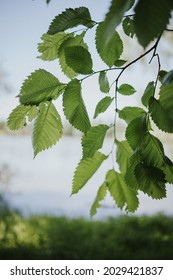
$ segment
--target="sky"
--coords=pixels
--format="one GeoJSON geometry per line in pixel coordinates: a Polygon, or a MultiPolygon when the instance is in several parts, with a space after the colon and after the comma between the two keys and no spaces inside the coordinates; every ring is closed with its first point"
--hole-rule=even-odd
{"type": "MultiPolygon", "coordinates": [[[[40,68],[49,71],[57,77],[63,82],[68,80],[62,74],[57,61],[47,62],[37,58],[39,54],[37,50],[37,46],[41,39],[42,34],[47,32],[49,26],[54,17],[59,14],[67,8],[71,7],[73,8],[81,6],[85,6],[89,8],[92,18],[97,21],[101,21],[108,10],[111,0],[98,1],[88,0],[52,0],[48,6],[45,0],[0,0],[0,32],[1,36],[0,53],[0,70],[6,73],[5,82],[11,87],[11,94],[0,93],[0,120],[6,120],[11,111],[18,103],[18,98],[15,98],[19,93],[23,82],[32,72],[40,68]]],[[[142,92],[149,81],[155,79],[157,68],[157,64],[154,62],[145,69],[140,62],[126,70],[122,77],[122,81],[130,83],[136,88],[137,92],[142,92]]],[[[86,99],[87,104],[90,115],[93,116],[96,104],[104,96],[99,93],[97,76],[91,78],[84,83],[84,100],[86,99]]],[[[143,52],[142,48],[138,48],[134,47],[132,42],[128,41],[128,47],[124,55],[123,59],[127,59],[130,55],[130,59],[143,52]]],[[[99,61],[94,46],[94,30],[89,33],[87,38],[90,50],[94,59],[99,61]]],[[[120,108],[126,105],[138,105],[137,97],[130,98],[120,96],[119,101],[120,108]]],[[[97,70],[106,68],[108,67],[98,61],[95,65],[97,70]]],[[[110,72],[110,82],[115,79],[115,72],[110,72]]],[[[170,63],[170,59],[165,61],[166,66],[170,63]]],[[[60,106],[60,112],[62,111],[62,106],[60,106]]],[[[125,38],[125,42],[130,39],[125,38]]],[[[111,114],[108,110],[108,114],[111,114]]],[[[149,60],[148,57],[147,65],[149,60]]]]}

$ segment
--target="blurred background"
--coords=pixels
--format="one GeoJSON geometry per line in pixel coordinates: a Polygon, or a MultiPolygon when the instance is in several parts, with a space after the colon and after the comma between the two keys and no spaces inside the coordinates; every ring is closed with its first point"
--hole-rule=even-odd
{"type": "MultiPolygon", "coordinates": [[[[105,240],[110,239],[109,244],[116,243],[119,237],[123,238],[121,247],[116,252],[111,258],[132,258],[130,251],[125,255],[121,254],[127,249],[127,244],[131,244],[130,250],[134,251],[134,247],[146,247],[145,252],[134,255],[134,258],[172,258],[173,241],[172,224],[173,206],[172,202],[173,192],[173,186],[167,186],[167,198],[159,201],[150,198],[139,193],[140,205],[134,216],[119,210],[115,205],[111,197],[107,196],[94,218],[90,221],[90,208],[95,198],[98,188],[104,179],[105,173],[108,169],[107,162],[77,195],[70,197],[72,184],[73,173],[81,157],[80,134],[71,128],[63,115],[61,100],[57,101],[56,105],[64,123],[64,135],[60,142],[51,149],[42,152],[33,160],[33,154],[31,134],[31,126],[17,132],[10,132],[6,126],[8,116],[18,103],[18,96],[23,81],[36,69],[43,68],[58,77],[61,82],[68,82],[67,78],[62,74],[57,61],[45,62],[38,59],[37,45],[41,40],[42,34],[47,32],[49,25],[53,18],[67,8],[85,6],[89,8],[92,18],[98,22],[102,20],[109,7],[111,1],[99,1],[99,11],[98,7],[98,1],[87,0],[51,0],[48,6],[44,0],[9,0],[0,2],[0,32],[1,36],[0,69],[0,207],[1,214],[0,231],[0,258],[16,258],[16,251],[19,258],[74,258],[108,258],[110,244],[104,253],[93,256],[94,240],[97,240],[98,247],[105,240]],[[71,236],[80,229],[83,233],[81,240],[92,234],[90,242],[85,245],[89,253],[84,257],[83,251],[76,253],[65,244],[69,238],[71,231],[71,236]],[[55,245],[54,234],[62,238],[63,228],[66,232],[60,256],[50,250],[48,240],[55,245]],[[156,254],[155,249],[145,246],[147,240],[142,240],[140,245],[134,245],[138,235],[141,239],[142,231],[151,242],[155,239],[161,245],[161,253],[156,254]],[[111,229],[112,233],[119,232],[112,240],[108,233],[111,229]],[[45,248],[45,256],[38,250],[32,248],[45,248]],[[106,232],[100,233],[100,227],[104,223],[106,232]],[[153,228],[151,236],[147,237],[148,229],[153,228]],[[129,230],[129,237],[124,235],[128,226],[129,230]],[[170,251],[165,252],[165,243],[170,251]],[[134,244],[130,242],[132,235],[134,244]],[[26,251],[31,248],[36,251],[26,251]],[[72,220],[77,224],[70,224],[72,220]],[[34,229],[37,229],[37,236],[34,229]],[[98,240],[98,233],[101,235],[98,240]]],[[[119,108],[129,105],[140,105],[140,97],[149,81],[155,80],[157,72],[157,61],[149,62],[151,56],[149,55],[128,69],[120,80],[133,85],[138,92],[132,97],[119,97],[119,108]]],[[[99,91],[98,84],[98,76],[94,76],[84,82],[83,89],[83,95],[90,117],[93,117],[96,104],[103,97],[99,91]]],[[[170,33],[165,35],[159,46],[161,58],[162,69],[171,70],[173,61],[172,37],[170,33]]],[[[124,42],[128,46],[123,53],[122,59],[130,61],[143,52],[140,46],[136,46],[134,41],[122,35],[124,42]]],[[[86,39],[94,61],[94,70],[104,69],[105,65],[100,60],[95,50],[93,39],[95,29],[87,33],[86,39]]],[[[157,135],[164,141],[168,156],[173,159],[173,136],[164,134],[156,131],[157,135]]],[[[114,107],[110,108],[103,117],[102,114],[98,121],[110,124],[114,121],[114,107]]],[[[112,140],[111,135],[105,142],[103,149],[109,152],[112,146],[112,140]]],[[[119,121],[118,126],[120,138],[123,137],[124,123],[119,121]]],[[[115,73],[109,73],[110,83],[115,80],[115,73]]]]}

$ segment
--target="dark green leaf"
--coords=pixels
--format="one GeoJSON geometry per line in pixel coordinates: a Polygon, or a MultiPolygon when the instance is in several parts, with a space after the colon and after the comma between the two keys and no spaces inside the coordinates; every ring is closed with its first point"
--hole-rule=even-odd
{"type": "Polygon", "coordinates": [[[99,75],[99,80],[100,90],[105,93],[109,92],[109,84],[107,76],[105,71],[101,71],[99,75]]]}
{"type": "Polygon", "coordinates": [[[136,34],[140,44],[144,47],[146,47],[151,41],[159,36],[165,29],[168,23],[171,16],[171,11],[173,7],[173,5],[172,0],[162,1],[164,0],[152,0],[148,1],[144,0],[139,0],[135,8],[134,26],[136,34]]]}
{"type": "Polygon", "coordinates": [[[58,98],[58,96],[62,93],[65,88],[64,84],[60,83],[58,79],[50,73],[44,70],[40,69],[38,70],[37,70],[28,77],[24,82],[20,91],[19,97],[20,99],[21,104],[28,105],[37,105],[42,102],[45,101],[50,101],[50,100],[58,98]]]}
{"type": "Polygon", "coordinates": [[[105,23],[103,22],[99,24],[96,31],[96,47],[99,54],[102,60],[110,67],[112,67],[113,66],[115,61],[119,59],[123,51],[123,43],[119,35],[115,30],[111,37],[111,38],[107,44],[104,39],[105,31],[104,27],[105,23]]]}
{"type": "Polygon", "coordinates": [[[166,109],[167,113],[172,120],[173,118],[173,80],[172,82],[166,85],[162,85],[160,91],[160,96],[159,100],[161,105],[164,109],[165,111],[166,109]]]}
{"type": "Polygon", "coordinates": [[[137,118],[140,117],[144,116],[146,113],[142,108],[138,107],[132,107],[128,106],[130,107],[125,107],[121,110],[117,110],[120,118],[126,121],[127,124],[132,121],[132,120],[137,118]]]}
{"type": "Polygon", "coordinates": [[[103,143],[106,133],[109,128],[109,126],[100,124],[102,125],[100,125],[92,127],[88,130],[87,135],[84,135],[82,139],[83,154],[83,158],[91,157],[94,156],[95,152],[102,147],[103,143]]]}
{"type": "Polygon", "coordinates": [[[146,166],[140,163],[136,166],[135,171],[135,175],[139,185],[140,190],[152,197],[154,199],[160,199],[166,197],[165,180],[165,175],[162,170],[152,166],[146,166]]]}
{"type": "Polygon", "coordinates": [[[109,170],[106,176],[106,180],[107,186],[109,190],[111,195],[120,209],[121,209],[125,206],[126,207],[126,211],[131,212],[135,212],[138,207],[138,203],[139,204],[136,192],[135,192],[127,186],[124,180],[122,175],[118,173],[113,170],[109,170]]]}
{"type": "Polygon", "coordinates": [[[150,97],[154,96],[155,88],[154,82],[152,81],[153,82],[149,82],[147,86],[141,99],[142,103],[145,107],[148,107],[149,103],[150,97]]]}
{"type": "Polygon", "coordinates": [[[86,134],[90,127],[91,126],[87,111],[82,97],[81,90],[81,84],[79,80],[75,79],[74,78],[67,86],[63,96],[63,99],[64,113],[66,117],[73,126],[86,134]]]}
{"type": "Polygon", "coordinates": [[[80,161],[78,166],[75,172],[73,180],[73,185],[72,194],[74,194],[78,192],[88,181],[94,174],[100,166],[102,163],[107,157],[107,156],[99,152],[96,152],[92,158],[89,158],[83,159],[80,161]]]}
{"type": "Polygon", "coordinates": [[[133,88],[134,87],[128,84],[122,84],[117,90],[118,92],[124,95],[131,95],[135,93],[137,91],[133,88]]]}
{"type": "Polygon", "coordinates": [[[144,115],[143,117],[137,118],[131,121],[128,126],[126,130],[126,138],[128,142],[134,151],[139,145],[140,145],[143,138],[147,131],[146,118],[144,115]]]}
{"type": "Polygon", "coordinates": [[[166,74],[164,70],[164,74],[165,74],[162,80],[162,84],[166,86],[167,85],[168,85],[173,82],[173,70],[172,70],[167,73],[166,71],[166,74]]]}
{"type": "Polygon", "coordinates": [[[52,22],[49,27],[48,34],[50,34],[52,35],[59,32],[64,31],[70,28],[72,28],[79,25],[83,25],[89,28],[93,26],[94,24],[91,18],[90,12],[89,12],[88,8],[84,7],[80,7],[75,9],[69,8],[67,9],[63,12],[57,16],[56,16],[52,22]]]}
{"type": "Polygon", "coordinates": [[[161,103],[157,100],[155,98],[151,97],[150,99],[149,106],[149,111],[153,120],[160,130],[171,133],[173,132],[173,119],[168,114],[168,110],[163,107],[161,103]]]}
{"type": "Polygon", "coordinates": [[[124,178],[127,185],[132,189],[136,191],[138,191],[139,188],[137,180],[135,174],[135,169],[138,164],[139,162],[140,164],[140,156],[138,151],[134,153],[131,157],[129,161],[129,165],[126,171],[125,177],[124,178]]]}
{"type": "Polygon", "coordinates": [[[120,67],[124,65],[127,61],[125,60],[119,59],[115,61],[114,64],[115,66],[120,67]]]}
{"type": "Polygon", "coordinates": [[[95,111],[94,118],[98,118],[96,117],[101,113],[105,112],[108,107],[109,107],[113,100],[114,99],[108,96],[107,96],[105,97],[101,100],[99,102],[96,107],[95,111]]]}
{"type": "Polygon", "coordinates": [[[97,195],[91,208],[90,213],[91,217],[93,217],[96,213],[98,208],[102,207],[101,206],[100,202],[105,198],[107,190],[107,186],[105,182],[100,186],[100,187],[97,193],[97,195]]]}
{"type": "Polygon", "coordinates": [[[65,59],[68,66],[73,69],[76,73],[85,74],[90,74],[93,72],[92,67],[92,61],[90,53],[84,48],[81,46],[72,46],[74,47],[69,47],[65,48],[65,59]]]}
{"type": "Polygon", "coordinates": [[[33,131],[33,137],[32,139],[34,151],[34,156],[35,156],[40,152],[51,147],[56,144],[57,141],[62,137],[63,129],[63,128],[60,116],[52,102],[46,102],[40,104],[39,109],[40,109],[39,114],[36,120],[35,121],[33,131]]]}
{"type": "Polygon", "coordinates": [[[122,26],[123,24],[123,29],[125,34],[130,37],[133,38],[134,34],[135,34],[134,27],[134,20],[129,17],[126,17],[123,21],[122,26]]]}

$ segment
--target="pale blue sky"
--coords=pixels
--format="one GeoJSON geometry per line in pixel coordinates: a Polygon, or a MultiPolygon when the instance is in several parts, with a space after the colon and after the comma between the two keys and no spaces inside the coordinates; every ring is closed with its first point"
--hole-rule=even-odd
{"type": "MultiPolygon", "coordinates": [[[[0,0],[0,32],[1,36],[0,53],[0,66],[7,74],[6,81],[9,82],[12,88],[12,94],[8,95],[4,95],[0,94],[0,119],[6,119],[13,108],[18,104],[18,99],[14,97],[19,94],[20,89],[23,82],[34,70],[41,68],[51,72],[61,80],[64,78],[61,72],[57,61],[51,62],[45,62],[35,57],[39,55],[37,51],[37,45],[40,41],[42,34],[47,32],[49,26],[54,17],[67,8],[74,7],[84,6],[88,7],[94,20],[101,21],[107,11],[110,4],[111,0],[95,0],[52,0],[48,6],[45,0],[0,0]]],[[[148,81],[155,79],[157,67],[156,62],[144,69],[141,67],[141,63],[138,63],[128,69],[127,73],[123,73],[123,78],[127,82],[132,83],[137,90],[141,90],[148,81]]],[[[91,78],[84,83],[86,93],[84,97],[88,98],[89,110],[92,110],[91,115],[93,116],[94,109],[97,103],[101,98],[99,91],[98,93],[97,76],[91,78]]],[[[142,49],[136,49],[132,44],[132,47],[129,46],[122,58],[127,60],[127,56],[135,57],[137,51],[139,55],[142,53],[142,49]]],[[[87,37],[89,46],[95,59],[94,44],[94,31],[91,31],[87,37]]],[[[134,101],[136,102],[135,98],[124,99],[120,96],[119,101],[122,106],[134,101]]],[[[115,73],[111,72],[110,75],[114,78],[115,73]]],[[[126,42],[130,39],[126,38],[126,42]]],[[[168,59],[166,63],[166,67],[168,63],[168,59]]],[[[93,70],[99,70],[97,65],[97,69],[93,70]]],[[[169,63],[171,64],[170,58],[169,63]]]]}

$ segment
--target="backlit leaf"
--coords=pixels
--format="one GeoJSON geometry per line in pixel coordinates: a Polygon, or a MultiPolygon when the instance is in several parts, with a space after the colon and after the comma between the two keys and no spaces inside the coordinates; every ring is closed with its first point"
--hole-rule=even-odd
{"type": "Polygon", "coordinates": [[[133,38],[134,34],[135,34],[134,27],[134,20],[132,18],[128,17],[127,17],[123,20],[122,24],[123,28],[125,34],[130,37],[133,38]]]}
{"type": "Polygon", "coordinates": [[[107,157],[107,156],[99,152],[96,152],[92,158],[90,158],[82,159],[79,163],[74,175],[73,182],[72,194],[74,194],[78,192],[88,181],[94,174],[100,166],[102,163],[107,157]]]}
{"type": "Polygon", "coordinates": [[[57,141],[62,137],[63,129],[63,128],[60,116],[52,102],[46,102],[40,104],[39,109],[40,109],[39,114],[36,120],[35,121],[33,131],[33,136],[32,140],[34,151],[34,156],[35,156],[40,152],[51,147],[56,144],[57,141]]]}
{"type": "Polygon", "coordinates": [[[115,66],[120,67],[124,65],[127,61],[125,60],[119,59],[115,61],[114,64],[115,66]]]}
{"type": "Polygon", "coordinates": [[[92,67],[92,61],[90,53],[84,48],[81,46],[72,46],[74,47],[69,47],[65,48],[65,59],[68,66],[73,69],[76,73],[85,74],[90,74],[93,72],[92,67]]]}
{"type": "Polygon", "coordinates": [[[114,99],[108,96],[105,97],[101,100],[99,102],[96,107],[94,115],[94,118],[98,118],[96,117],[101,113],[105,112],[112,102],[113,100],[114,99]]]}
{"type": "Polygon", "coordinates": [[[72,28],[79,25],[83,25],[89,28],[93,26],[94,24],[91,18],[90,12],[89,12],[88,8],[84,7],[80,7],[75,9],[69,8],[67,9],[63,12],[57,16],[56,16],[52,22],[49,27],[48,34],[50,34],[52,35],[59,32],[64,31],[70,28],[72,28]]]}
{"type": "Polygon", "coordinates": [[[67,119],[71,124],[73,126],[86,134],[90,127],[91,126],[87,111],[82,97],[81,88],[81,84],[79,80],[75,79],[68,84],[63,95],[63,101],[64,113],[67,119]]]}
{"type": "Polygon", "coordinates": [[[67,34],[63,32],[58,32],[60,33],[52,35],[46,34],[42,34],[44,35],[40,38],[44,41],[38,44],[38,51],[43,54],[37,57],[40,58],[43,60],[47,60],[49,61],[54,60],[58,58],[58,52],[60,47],[63,42],[68,36],[67,34]]]}
{"type": "Polygon", "coordinates": [[[63,90],[65,89],[65,85],[59,82],[59,81],[54,75],[44,70],[41,69],[37,70],[28,77],[24,82],[20,91],[19,97],[21,104],[28,105],[37,105],[42,102],[45,101],[49,101],[58,98],[59,95],[62,94],[63,90]]]}
{"type": "Polygon", "coordinates": [[[126,121],[127,124],[132,121],[132,120],[137,118],[140,117],[144,116],[146,113],[142,108],[138,107],[133,107],[127,106],[129,107],[124,107],[123,109],[119,110],[117,110],[119,115],[119,119],[120,118],[126,121]]]}
{"type": "Polygon", "coordinates": [[[109,84],[107,76],[105,71],[101,71],[99,75],[99,80],[100,90],[105,93],[109,92],[109,84]]]}
{"type": "Polygon", "coordinates": [[[136,192],[129,188],[126,184],[124,180],[122,175],[118,173],[113,170],[109,170],[106,176],[106,178],[107,186],[109,190],[111,195],[120,209],[121,209],[125,206],[126,211],[129,212],[135,212],[135,211],[138,207],[139,201],[138,203],[138,198],[136,192]]]}
{"type": "Polygon", "coordinates": [[[95,199],[93,204],[92,205],[91,209],[90,210],[90,214],[92,218],[96,213],[98,208],[102,207],[101,206],[100,202],[105,198],[107,191],[107,186],[105,182],[100,186],[100,187],[98,191],[95,199]]]}
{"type": "Polygon", "coordinates": [[[154,96],[155,86],[153,81],[151,82],[149,82],[147,86],[141,99],[142,103],[145,107],[148,107],[149,103],[150,97],[154,96]]]}
{"type": "Polygon", "coordinates": [[[122,84],[117,90],[120,94],[127,95],[131,95],[135,93],[136,91],[133,86],[132,86],[128,84],[122,84]]]}
{"type": "Polygon", "coordinates": [[[114,31],[113,35],[112,35],[110,40],[106,43],[105,42],[104,38],[103,38],[105,34],[104,24],[103,22],[99,24],[96,31],[96,47],[99,54],[102,60],[110,67],[112,67],[113,66],[115,61],[119,59],[123,51],[123,43],[118,33],[119,32],[114,31]]]}
{"type": "Polygon", "coordinates": [[[116,139],[115,142],[117,146],[116,154],[116,158],[117,162],[119,165],[120,170],[122,174],[125,174],[129,165],[130,161],[130,157],[131,157],[133,152],[131,148],[126,140],[125,141],[121,141],[121,142],[116,139]]]}
{"type": "Polygon", "coordinates": [[[156,98],[151,97],[150,99],[149,106],[149,111],[153,120],[160,130],[171,133],[173,132],[173,119],[168,113],[169,111],[165,108],[162,105],[159,100],[154,99],[156,98]]]}
{"type": "Polygon", "coordinates": [[[32,121],[36,116],[38,113],[37,107],[34,105],[35,106],[25,105],[18,105],[11,113],[8,118],[7,124],[9,128],[9,129],[13,130],[17,130],[24,127],[26,124],[28,118],[28,121],[32,121]]]}
{"type": "Polygon", "coordinates": [[[100,124],[100,125],[92,127],[88,130],[87,134],[83,136],[82,140],[83,154],[83,158],[91,157],[94,156],[95,152],[102,147],[103,143],[106,133],[109,128],[109,126],[100,124]]]}

